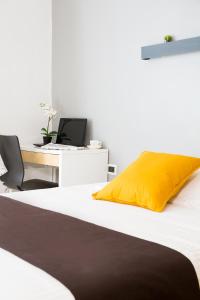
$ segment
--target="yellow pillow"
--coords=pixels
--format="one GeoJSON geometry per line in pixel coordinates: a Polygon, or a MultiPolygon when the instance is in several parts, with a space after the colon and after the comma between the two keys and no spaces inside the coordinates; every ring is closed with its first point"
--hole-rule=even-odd
{"type": "Polygon", "coordinates": [[[143,152],[137,160],[128,166],[122,173],[109,183],[101,190],[93,194],[93,198],[97,200],[104,200],[127,204],[138,206],[159,212],[163,210],[167,203],[181,188],[193,172],[200,167],[200,158],[189,157],[185,156],[171,154],[148,152],[143,152]]]}

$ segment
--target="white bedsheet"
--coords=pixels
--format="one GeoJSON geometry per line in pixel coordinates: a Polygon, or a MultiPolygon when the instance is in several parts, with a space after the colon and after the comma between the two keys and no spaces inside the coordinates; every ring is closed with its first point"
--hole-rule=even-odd
{"type": "MultiPolygon", "coordinates": [[[[91,194],[101,188],[104,184],[89,185],[66,188],[57,188],[49,190],[42,190],[27,192],[20,192],[7,195],[17,200],[43,208],[69,215],[112,229],[164,245],[177,250],[189,258],[194,266],[200,282],[200,206],[190,207],[185,199],[184,190],[179,194],[178,198],[167,206],[166,210],[162,213],[156,213],[142,208],[103,201],[91,200],[91,194]],[[184,197],[184,201],[180,200],[184,197]]],[[[1,284],[0,295],[0,299],[9,300],[13,299],[16,300],[72,300],[74,298],[70,291],[52,277],[41,270],[5,251],[0,250],[0,280],[1,284]]],[[[198,194],[196,187],[195,197],[200,199],[200,186],[198,194]]],[[[191,193],[186,193],[187,197],[193,198],[191,193]]],[[[192,199],[188,199],[191,203],[192,199]]]]}

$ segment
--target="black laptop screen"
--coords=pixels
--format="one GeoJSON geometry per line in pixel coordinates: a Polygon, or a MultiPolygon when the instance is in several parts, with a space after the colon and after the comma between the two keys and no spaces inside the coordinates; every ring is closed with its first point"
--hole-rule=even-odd
{"type": "Polygon", "coordinates": [[[69,118],[61,118],[60,121],[58,130],[58,134],[56,143],[60,144],[78,146],[84,146],[85,140],[86,131],[87,119],[69,118]]]}

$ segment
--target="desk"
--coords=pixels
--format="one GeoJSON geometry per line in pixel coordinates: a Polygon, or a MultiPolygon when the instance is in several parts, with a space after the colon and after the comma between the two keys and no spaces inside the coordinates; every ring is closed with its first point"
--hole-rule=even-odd
{"type": "Polygon", "coordinates": [[[46,150],[32,146],[22,146],[21,148],[22,158],[24,163],[33,164],[44,166],[48,166],[58,168],[58,181],[59,187],[71,186],[72,185],[87,184],[99,182],[103,182],[107,181],[108,163],[108,149],[101,149],[67,150],[46,150]]]}

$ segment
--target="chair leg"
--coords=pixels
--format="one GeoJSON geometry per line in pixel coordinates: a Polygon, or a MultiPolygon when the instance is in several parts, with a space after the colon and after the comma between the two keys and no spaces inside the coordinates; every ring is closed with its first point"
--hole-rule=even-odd
{"type": "Polygon", "coordinates": [[[9,193],[10,192],[10,188],[6,187],[5,188],[4,193],[9,193]]]}
{"type": "Polygon", "coordinates": [[[8,188],[10,187],[5,187],[4,193],[10,193],[18,191],[19,190],[8,188]]]}

